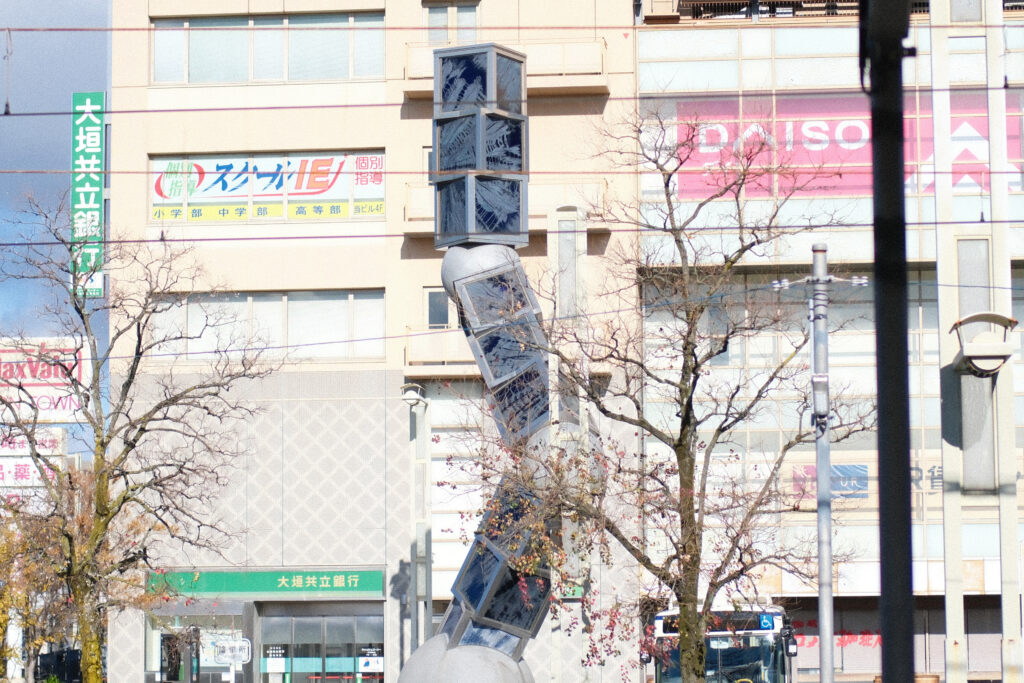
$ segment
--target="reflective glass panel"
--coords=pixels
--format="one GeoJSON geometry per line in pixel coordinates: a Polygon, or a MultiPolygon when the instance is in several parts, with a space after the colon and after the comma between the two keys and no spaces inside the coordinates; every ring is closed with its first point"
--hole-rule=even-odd
{"type": "Polygon", "coordinates": [[[521,181],[516,179],[488,178],[481,177],[476,181],[476,231],[480,233],[495,233],[508,234],[519,233],[523,227],[521,217],[521,181]]]}
{"type": "Polygon", "coordinates": [[[487,53],[482,52],[477,54],[446,57],[441,60],[441,98],[443,111],[452,111],[468,105],[482,106],[486,99],[487,65],[487,53]]]}

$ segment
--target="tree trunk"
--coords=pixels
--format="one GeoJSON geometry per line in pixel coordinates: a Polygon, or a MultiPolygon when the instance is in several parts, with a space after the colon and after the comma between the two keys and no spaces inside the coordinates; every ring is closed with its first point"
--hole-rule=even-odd
{"type": "Polygon", "coordinates": [[[98,606],[93,603],[92,597],[88,593],[88,588],[84,586],[84,580],[71,582],[71,590],[75,602],[78,625],[78,634],[81,645],[81,661],[82,683],[103,683],[103,668],[102,653],[103,625],[98,606]]]}
{"type": "MultiPolygon", "coordinates": [[[[0,649],[3,655],[0,659],[0,678],[6,680],[8,676],[8,655],[11,654],[7,645],[6,635],[10,621],[10,613],[6,608],[0,611],[0,635],[4,640],[0,649]]],[[[1,602],[6,605],[7,599],[1,602]]]]}
{"type": "Polygon", "coordinates": [[[82,683],[103,683],[102,640],[102,625],[87,617],[79,621],[82,655],[81,659],[82,677],[82,683]]]}
{"type": "Polygon", "coordinates": [[[699,613],[694,606],[684,606],[681,602],[681,607],[679,615],[679,655],[681,679],[685,683],[703,683],[705,679],[705,629],[699,613]]]}
{"type": "Polygon", "coordinates": [[[25,680],[29,683],[34,683],[35,679],[35,672],[39,655],[39,648],[34,647],[27,650],[25,665],[25,680]]]}

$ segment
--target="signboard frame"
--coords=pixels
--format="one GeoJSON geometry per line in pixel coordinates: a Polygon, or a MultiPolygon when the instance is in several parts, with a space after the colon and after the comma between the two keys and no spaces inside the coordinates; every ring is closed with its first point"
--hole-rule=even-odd
{"type": "Polygon", "coordinates": [[[75,92],[72,96],[71,180],[70,199],[71,234],[70,238],[71,256],[71,279],[76,295],[88,298],[104,298],[104,279],[102,267],[104,258],[106,150],[105,92],[75,92]]]}

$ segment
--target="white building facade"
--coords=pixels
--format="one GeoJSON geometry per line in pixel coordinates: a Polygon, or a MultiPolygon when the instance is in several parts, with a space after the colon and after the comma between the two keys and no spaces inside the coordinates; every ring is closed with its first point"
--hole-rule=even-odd
{"type": "MultiPolygon", "coordinates": [[[[908,45],[917,53],[904,59],[910,398],[913,555],[915,670],[950,680],[1021,680],[1020,575],[1022,527],[1019,522],[1021,456],[1019,339],[1010,362],[992,379],[965,378],[955,367],[960,346],[951,328],[959,320],[982,310],[1020,318],[1022,235],[1021,134],[1024,25],[1018,2],[934,0],[913,4],[908,45]]],[[[753,287],[780,277],[798,279],[810,273],[811,243],[826,243],[833,271],[870,276],[873,255],[870,104],[859,75],[857,2],[643,2],[644,25],[637,37],[637,85],[640,102],[684,120],[696,115],[706,124],[691,176],[699,183],[701,164],[741,136],[772,136],[779,158],[798,167],[817,168],[833,174],[821,189],[791,198],[786,214],[794,229],[810,221],[832,225],[785,240],[746,277],[753,287]]],[[[878,500],[888,492],[879,479],[873,435],[832,445],[835,549],[853,554],[835,569],[835,680],[869,680],[880,672],[878,500]]],[[[831,386],[847,399],[869,400],[876,391],[874,327],[870,291],[853,289],[833,284],[832,324],[847,324],[829,339],[831,386]]],[[[818,678],[817,588],[780,572],[767,572],[760,587],[791,609],[801,650],[796,662],[801,680],[818,678]]],[[[794,414],[780,403],[774,415],[748,426],[745,446],[750,456],[772,449],[794,414]]],[[[783,486],[793,493],[805,491],[814,509],[814,449],[795,452],[786,467],[783,486]]],[[[814,534],[814,518],[805,510],[784,519],[784,534],[814,534]]],[[[761,360],[741,351],[731,354],[727,365],[757,364],[761,360]]],[[[640,189],[655,202],[656,178],[640,189]]],[[[680,182],[679,197],[684,203],[692,190],[680,182]]]]}

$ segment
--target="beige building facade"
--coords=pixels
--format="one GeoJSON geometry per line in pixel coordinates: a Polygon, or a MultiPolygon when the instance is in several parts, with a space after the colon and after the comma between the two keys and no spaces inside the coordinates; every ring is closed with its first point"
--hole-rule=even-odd
{"type": "MultiPolygon", "coordinates": [[[[210,287],[231,295],[193,292],[180,325],[195,325],[212,306],[247,324],[284,363],[280,372],[251,391],[262,412],[240,436],[254,445],[219,504],[238,541],[220,557],[183,556],[166,568],[183,596],[154,615],[122,614],[110,624],[109,680],[147,682],[168,679],[180,668],[169,637],[196,625],[203,643],[197,661],[202,680],[261,681],[394,681],[411,649],[429,633],[429,615],[418,613],[418,634],[410,626],[410,564],[425,506],[434,521],[432,598],[439,618],[466,550],[459,518],[480,499],[466,481],[453,496],[430,484],[450,476],[445,440],[456,429],[459,397],[479,392],[477,368],[440,287],[441,253],[433,249],[433,189],[429,184],[434,48],[478,42],[497,42],[527,54],[530,124],[529,242],[520,255],[536,275],[552,270],[558,246],[546,232],[559,222],[576,230],[571,250],[583,271],[589,252],[609,242],[608,231],[586,220],[587,211],[615,180],[600,175],[591,160],[590,128],[618,107],[629,106],[634,92],[632,6],[616,2],[308,0],[114,1],[112,18],[110,235],[115,238],[161,240],[190,245],[205,269],[210,287]],[[432,464],[417,463],[413,412],[402,400],[403,384],[424,386],[432,429],[432,464]],[[217,644],[250,640],[252,662],[231,667],[217,644]]],[[[564,671],[565,680],[599,680],[605,673],[580,674],[573,658],[562,658],[557,619],[526,653],[536,671],[564,671]]],[[[203,342],[176,350],[201,362],[203,342]]]]}
{"type": "MultiPolygon", "coordinates": [[[[123,614],[110,624],[109,677],[111,681],[160,681],[170,667],[163,637],[195,624],[206,637],[199,663],[204,683],[231,672],[215,655],[216,642],[250,639],[253,660],[236,670],[235,681],[395,680],[412,647],[424,639],[426,612],[414,634],[409,604],[426,598],[424,576],[410,584],[425,525],[431,529],[431,601],[439,617],[463,559],[480,495],[458,463],[466,454],[466,400],[481,396],[480,375],[440,283],[441,254],[433,246],[434,189],[428,183],[435,47],[493,41],[526,54],[530,125],[528,210],[531,241],[519,252],[539,292],[571,261],[585,300],[588,282],[601,277],[600,256],[622,238],[591,210],[612,192],[655,204],[657,182],[641,174],[614,172],[599,158],[598,125],[655,100],[682,119],[695,114],[707,119],[709,150],[755,123],[766,124],[780,146],[843,171],[841,184],[793,204],[793,222],[824,212],[841,218],[827,230],[786,240],[743,272],[750,288],[810,273],[811,242],[827,242],[832,263],[848,274],[871,274],[870,118],[857,67],[857,2],[695,2],[672,0],[492,0],[440,2],[429,0],[113,0],[109,229],[114,238],[182,240],[204,262],[211,286],[234,292],[231,297],[194,293],[195,306],[220,305],[249,323],[285,361],[281,371],[252,391],[263,411],[242,436],[254,444],[221,504],[240,540],[220,558],[185,557],[169,568],[196,599],[171,605],[155,616],[123,614]],[[423,387],[428,428],[418,434],[402,395],[409,382],[423,387]]],[[[1024,316],[1024,199],[1019,175],[1024,165],[1024,6],[1009,0],[914,1],[910,39],[918,54],[907,62],[909,307],[916,669],[954,681],[998,679],[1022,661],[1019,616],[1021,530],[1018,495],[1024,407],[1020,348],[992,384],[983,447],[964,443],[954,322],[980,309],[1024,316]]],[[[836,681],[869,681],[880,672],[878,501],[884,494],[873,435],[835,447],[836,548],[855,551],[836,571],[836,681]]],[[[832,337],[832,385],[866,401],[875,393],[871,290],[834,290],[833,315],[848,327],[832,337]]],[[[618,680],[632,653],[603,668],[580,669],[581,636],[553,617],[525,654],[539,681],[618,680]]],[[[761,576],[762,589],[793,612],[800,648],[798,680],[818,680],[816,587],[780,571],[761,576]]],[[[780,398],[768,417],[742,430],[743,453],[759,454],[778,442],[792,415],[780,398]]],[[[813,449],[794,452],[782,485],[796,492],[813,480],[813,449]]],[[[597,567],[603,586],[630,589],[634,571],[597,567]]],[[[783,533],[797,536],[814,530],[806,508],[784,519],[783,533]]],[[[760,362],[751,347],[727,359],[733,370],[760,362]]]]}

